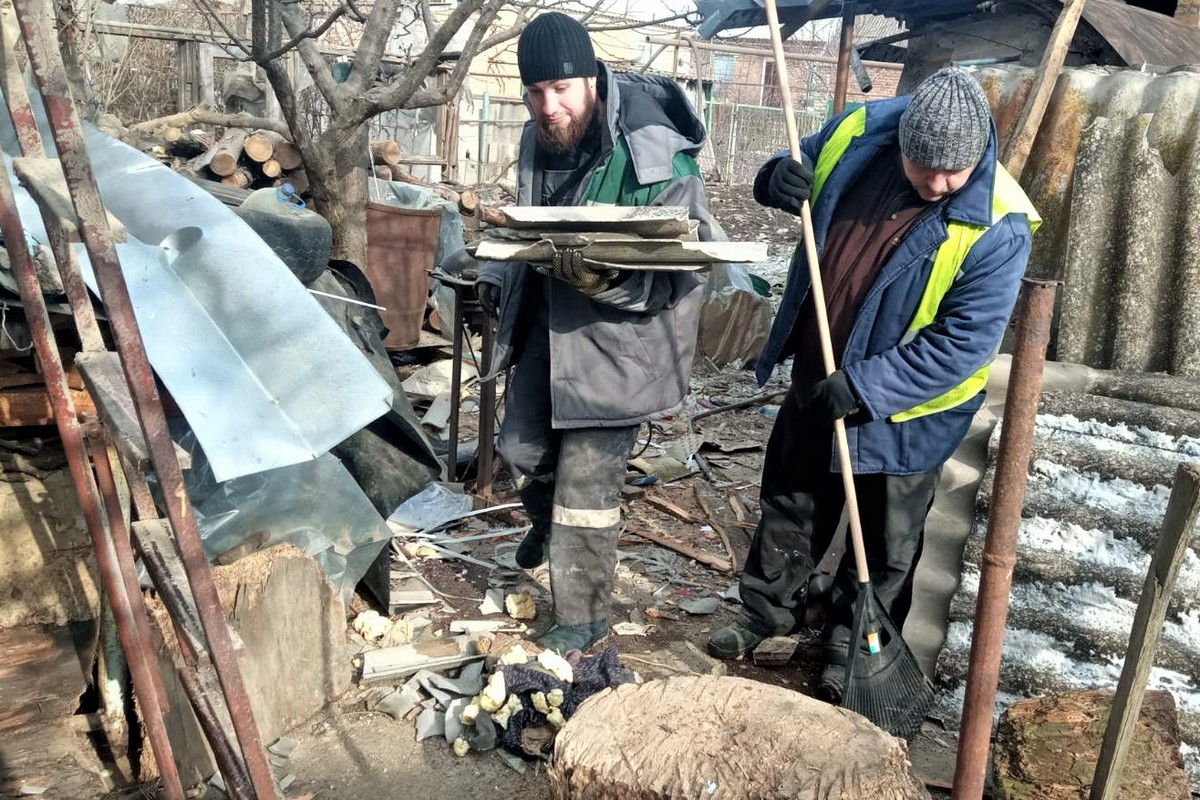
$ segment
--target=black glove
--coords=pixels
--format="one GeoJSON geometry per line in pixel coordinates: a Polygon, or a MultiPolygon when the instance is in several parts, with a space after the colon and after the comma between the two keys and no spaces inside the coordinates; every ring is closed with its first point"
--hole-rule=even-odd
{"type": "Polygon", "coordinates": [[[594,270],[583,263],[582,250],[573,248],[563,248],[555,251],[550,266],[542,265],[537,266],[538,271],[564,282],[586,295],[594,295],[604,291],[614,283],[618,276],[618,271],[614,269],[594,270]]]}
{"type": "Polygon", "coordinates": [[[796,215],[800,215],[802,204],[810,198],[814,177],[812,169],[803,162],[785,156],[780,158],[769,178],[767,187],[768,205],[796,215]]]}
{"type": "Polygon", "coordinates": [[[807,396],[804,407],[807,412],[821,421],[831,423],[859,410],[859,402],[844,372],[838,370],[828,377],[812,386],[807,396]]]}
{"type": "Polygon", "coordinates": [[[474,286],[476,296],[481,306],[486,314],[493,319],[499,319],[500,288],[493,283],[481,281],[477,281],[474,286]]]}

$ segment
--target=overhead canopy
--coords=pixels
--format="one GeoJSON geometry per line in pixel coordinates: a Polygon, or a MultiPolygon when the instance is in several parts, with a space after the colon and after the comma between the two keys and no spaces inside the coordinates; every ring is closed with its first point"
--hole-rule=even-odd
{"type": "MultiPolygon", "coordinates": [[[[1170,67],[1200,63],[1200,32],[1177,22],[1171,17],[1127,4],[1121,0],[1091,0],[1084,6],[1083,21],[1109,44],[1126,65],[1170,67]]],[[[912,30],[927,24],[966,16],[980,7],[980,0],[868,0],[857,4],[857,12],[899,18],[912,30]]],[[[766,26],[765,0],[693,0],[702,19],[695,27],[702,38],[710,38],[725,30],[766,26]]],[[[818,0],[776,0],[781,25],[807,21],[813,8],[817,8],[816,19],[837,17],[841,14],[841,3],[818,0]]],[[[1062,0],[1033,0],[1047,19],[1054,19],[1061,9],[1062,0]]],[[[1037,14],[1029,5],[1003,4],[1028,13],[1037,14]]]]}

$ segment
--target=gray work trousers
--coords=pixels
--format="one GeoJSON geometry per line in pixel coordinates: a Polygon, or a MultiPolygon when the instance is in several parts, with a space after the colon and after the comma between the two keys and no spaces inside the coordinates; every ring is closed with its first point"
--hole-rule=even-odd
{"type": "Polygon", "coordinates": [[[574,625],[608,620],[617,558],[616,549],[620,526],[620,492],[625,480],[627,461],[639,427],[553,429],[552,422],[548,333],[543,325],[533,325],[506,391],[505,415],[499,430],[498,449],[515,479],[535,533],[549,538],[549,562],[556,623],[574,625]]]}
{"type": "MultiPolygon", "coordinates": [[[[841,474],[829,471],[832,452],[832,425],[816,422],[804,412],[793,388],[782,405],[767,446],[760,492],[761,515],[739,584],[745,624],[762,635],[785,635],[804,624],[807,583],[837,530],[845,501],[841,474]]],[[[911,605],[914,572],[922,551],[925,522],[940,476],[941,466],[915,475],[868,474],[855,476],[866,554],[873,585],[884,611],[901,627],[911,605]]],[[[837,570],[833,595],[822,636],[826,659],[835,661],[848,644],[858,585],[853,552],[849,543],[837,570]]]]}

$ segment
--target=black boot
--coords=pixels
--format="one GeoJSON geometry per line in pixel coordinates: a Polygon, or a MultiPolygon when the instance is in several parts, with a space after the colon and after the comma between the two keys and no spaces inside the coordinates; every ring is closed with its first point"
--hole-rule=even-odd
{"type": "Polygon", "coordinates": [[[532,526],[519,545],[515,555],[515,561],[521,569],[535,569],[547,560],[553,504],[554,488],[553,483],[533,481],[518,491],[532,526]]]}

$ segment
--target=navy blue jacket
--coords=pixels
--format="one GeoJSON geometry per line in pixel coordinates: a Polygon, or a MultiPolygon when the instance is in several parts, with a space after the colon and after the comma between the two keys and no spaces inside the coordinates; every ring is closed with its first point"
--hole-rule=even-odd
{"type": "MultiPolygon", "coordinates": [[[[997,143],[994,127],[983,159],[966,184],[913,226],[884,265],[860,307],[843,353],[835,355],[861,402],[862,413],[846,419],[854,472],[911,475],[928,470],[948,459],[967,432],[974,414],[983,403],[984,392],[956,408],[896,424],[887,418],[944,394],[985,365],[996,353],[1011,314],[1030,253],[1031,233],[1024,215],[1009,214],[992,226],[992,193],[996,170],[997,143]],[[902,343],[918,308],[938,247],[947,237],[947,219],[992,227],[970,251],[955,282],[944,297],[935,322],[902,343]]],[[[867,103],[865,134],[854,139],[820,191],[812,210],[817,252],[821,252],[838,200],[854,181],[871,179],[867,166],[880,149],[896,141],[900,116],[908,105],[909,97],[867,103]]],[[[793,353],[786,352],[789,336],[811,284],[802,247],[798,247],[792,261],[785,292],[767,343],[755,369],[760,385],[766,382],[775,366],[793,353]]],[[[841,121],[841,116],[801,143],[805,160],[814,165],[824,143],[841,121]]],[[[755,198],[764,201],[766,182],[778,158],[786,152],[773,157],[760,170],[755,185],[755,198]]],[[[830,470],[839,470],[835,449],[830,470]]],[[[815,341],[799,345],[818,347],[815,341]]]]}

